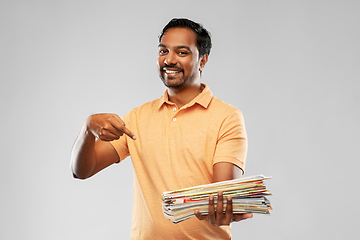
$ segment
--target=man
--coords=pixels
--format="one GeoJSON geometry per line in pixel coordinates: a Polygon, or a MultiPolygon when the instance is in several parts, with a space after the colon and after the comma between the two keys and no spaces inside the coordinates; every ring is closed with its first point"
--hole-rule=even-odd
{"type": "Polygon", "coordinates": [[[158,72],[167,89],[161,98],[147,103],[132,110],[121,119],[117,114],[95,114],[88,118],[74,146],[72,154],[72,170],[75,178],[87,179],[101,170],[130,156],[134,166],[134,196],[131,239],[231,239],[229,223],[252,217],[252,214],[233,214],[231,198],[229,198],[225,213],[220,203],[215,210],[213,195],[209,200],[209,215],[202,215],[195,211],[196,216],[180,223],[174,224],[163,216],[161,205],[161,194],[165,191],[237,178],[243,173],[246,158],[247,144],[246,134],[242,114],[238,109],[212,96],[208,86],[201,83],[201,74],[207,62],[211,47],[211,39],[208,32],[201,25],[186,19],[173,19],[164,28],[159,40],[158,72]]]}

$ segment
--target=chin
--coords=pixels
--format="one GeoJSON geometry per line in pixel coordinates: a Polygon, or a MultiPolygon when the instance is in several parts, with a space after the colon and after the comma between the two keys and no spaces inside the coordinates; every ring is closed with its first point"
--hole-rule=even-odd
{"type": "Polygon", "coordinates": [[[185,88],[184,84],[170,84],[167,82],[163,81],[164,85],[168,88],[175,89],[181,89],[185,88]]]}
{"type": "Polygon", "coordinates": [[[176,89],[182,89],[186,87],[186,85],[183,81],[179,81],[181,82],[175,80],[169,79],[164,79],[161,75],[160,77],[163,83],[167,88],[176,89]]]}

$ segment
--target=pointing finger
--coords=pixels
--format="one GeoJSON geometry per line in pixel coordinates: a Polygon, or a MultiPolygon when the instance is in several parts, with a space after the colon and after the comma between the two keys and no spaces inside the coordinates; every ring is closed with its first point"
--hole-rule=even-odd
{"type": "Polygon", "coordinates": [[[124,126],[123,126],[121,130],[128,136],[134,140],[136,140],[136,136],[127,128],[124,126]]]}
{"type": "Polygon", "coordinates": [[[118,115],[114,114],[114,119],[116,120],[112,123],[114,127],[120,131],[122,136],[122,133],[124,133],[128,136],[134,140],[136,139],[136,137],[129,129],[125,127],[125,123],[123,121],[118,115]]]}

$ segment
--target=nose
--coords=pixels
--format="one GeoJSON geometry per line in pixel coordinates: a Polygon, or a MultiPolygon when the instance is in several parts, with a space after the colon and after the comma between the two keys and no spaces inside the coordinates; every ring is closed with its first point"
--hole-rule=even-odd
{"type": "Polygon", "coordinates": [[[176,54],[174,52],[170,51],[166,56],[165,58],[165,62],[164,60],[165,64],[166,64],[170,66],[171,65],[175,65],[177,62],[176,54]]]}

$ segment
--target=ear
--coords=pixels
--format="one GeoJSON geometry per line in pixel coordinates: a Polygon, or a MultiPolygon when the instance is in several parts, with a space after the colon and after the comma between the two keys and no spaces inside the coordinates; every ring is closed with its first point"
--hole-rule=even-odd
{"type": "Polygon", "coordinates": [[[200,64],[199,71],[202,72],[204,68],[206,63],[207,63],[208,59],[208,54],[204,54],[200,59],[200,64]]]}

